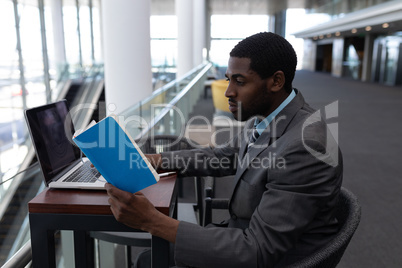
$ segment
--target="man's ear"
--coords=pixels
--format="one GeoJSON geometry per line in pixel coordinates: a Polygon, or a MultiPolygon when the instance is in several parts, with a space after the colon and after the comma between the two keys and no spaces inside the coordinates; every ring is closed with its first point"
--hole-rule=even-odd
{"type": "Polygon", "coordinates": [[[284,71],[276,71],[271,77],[272,81],[272,85],[271,90],[273,92],[278,92],[284,87],[285,83],[285,76],[283,72],[284,71]]]}

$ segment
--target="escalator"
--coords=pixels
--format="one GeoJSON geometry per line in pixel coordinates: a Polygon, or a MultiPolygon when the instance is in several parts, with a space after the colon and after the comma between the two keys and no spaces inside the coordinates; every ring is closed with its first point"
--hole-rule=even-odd
{"type": "MultiPolygon", "coordinates": [[[[29,137],[27,141],[28,153],[24,161],[21,165],[19,173],[13,177],[11,184],[2,200],[0,207],[0,266],[4,264],[29,238],[28,207],[28,202],[40,192],[44,189],[43,176],[37,163],[34,150],[29,137]]],[[[66,99],[71,106],[76,106],[82,104],[88,104],[92,108],[79,110],[73,118],[76,129],[85,126],[92,120],[97,121],[105,116],[105,104],[104,83],[103,74],[100,72],[92,76],[70,82],[68,90],[58,95],[57,100],[66,99]]]]}
{"type": "Polygon", "coordinates": [[[31,199],[37,195],[43,184],[42,175],[37,164],[34,164],[25,174],[24,178],[12,198],[0,222],[0,265],[4,264],[5,261],[12,256],[19,247],[28,240],[28,223],[27,219],[28,209],[27,204],[31,199]]]}
{"type": "Polygon", "coordinates": [[[77,95],[82,85],[82,81],[72,81],[70,85],[69,89],[67,93],[64,97],[64,99],[66,99],[68,103],[72,103],[77,95]]]}

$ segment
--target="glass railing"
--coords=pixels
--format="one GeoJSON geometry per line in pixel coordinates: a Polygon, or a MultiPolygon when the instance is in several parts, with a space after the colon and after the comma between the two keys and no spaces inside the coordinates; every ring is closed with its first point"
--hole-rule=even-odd
{"type": "Polygon", "coordinates": [[[118,115],[120,120],[124,120],[126,129],[133,138],[137,139],[149,135],[167,134],[174,135],[179,135],[184,132],[185,124],[192,109],[198,100],[200,96],[204,91],[204,83],[207,78],[207,74],[213,64],[207,63],[199,66],[195,68],[188,73],[181,79],[173,81],[154,91],[151,96],[122,112],[118,115]]]}

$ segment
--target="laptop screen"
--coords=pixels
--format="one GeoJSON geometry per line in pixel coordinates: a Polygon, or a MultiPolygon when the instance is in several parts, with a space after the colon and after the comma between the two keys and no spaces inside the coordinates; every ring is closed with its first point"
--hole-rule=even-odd
{"type": "Polygon", "coordinates": [[[74,128],[70,116],[67,116],[69,111],[65,100],[26,110],[26,119],[35,148],[37,157],[42,169],[46,181],[46,185],[62,171],[80,158],[80,149],[74,145],[71,139],[74,133],[74,128]]]}

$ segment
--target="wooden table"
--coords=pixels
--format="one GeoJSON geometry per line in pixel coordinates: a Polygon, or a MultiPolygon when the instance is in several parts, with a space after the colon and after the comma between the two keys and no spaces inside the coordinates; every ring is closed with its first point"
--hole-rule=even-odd
{"type": "MultiPolygon", "coordinates": [[[[49,189],[47,188],[28,203],[32,250],[32,259],[33,267],[45,268],[46,267],[56,267],[54,234],[56,230],[72,230],[74,233],[74,243],[75,267],[94,267],[94,262],[93,241],[88,234],[89,231],[115,231],[128,232],[139,231],[126,226],[116,221],[110,209],[106,192],[101,190],[75,190],[49,189]]],[[[161,178],[159,182],[141,191],[159,211],[171,217],[177,218],[177,201],[176,174],[165,178],[161,178]]],[[[161,238],[152,236],[152,267],[168,267],[169,259],[169,243],[161,238]]]]}

